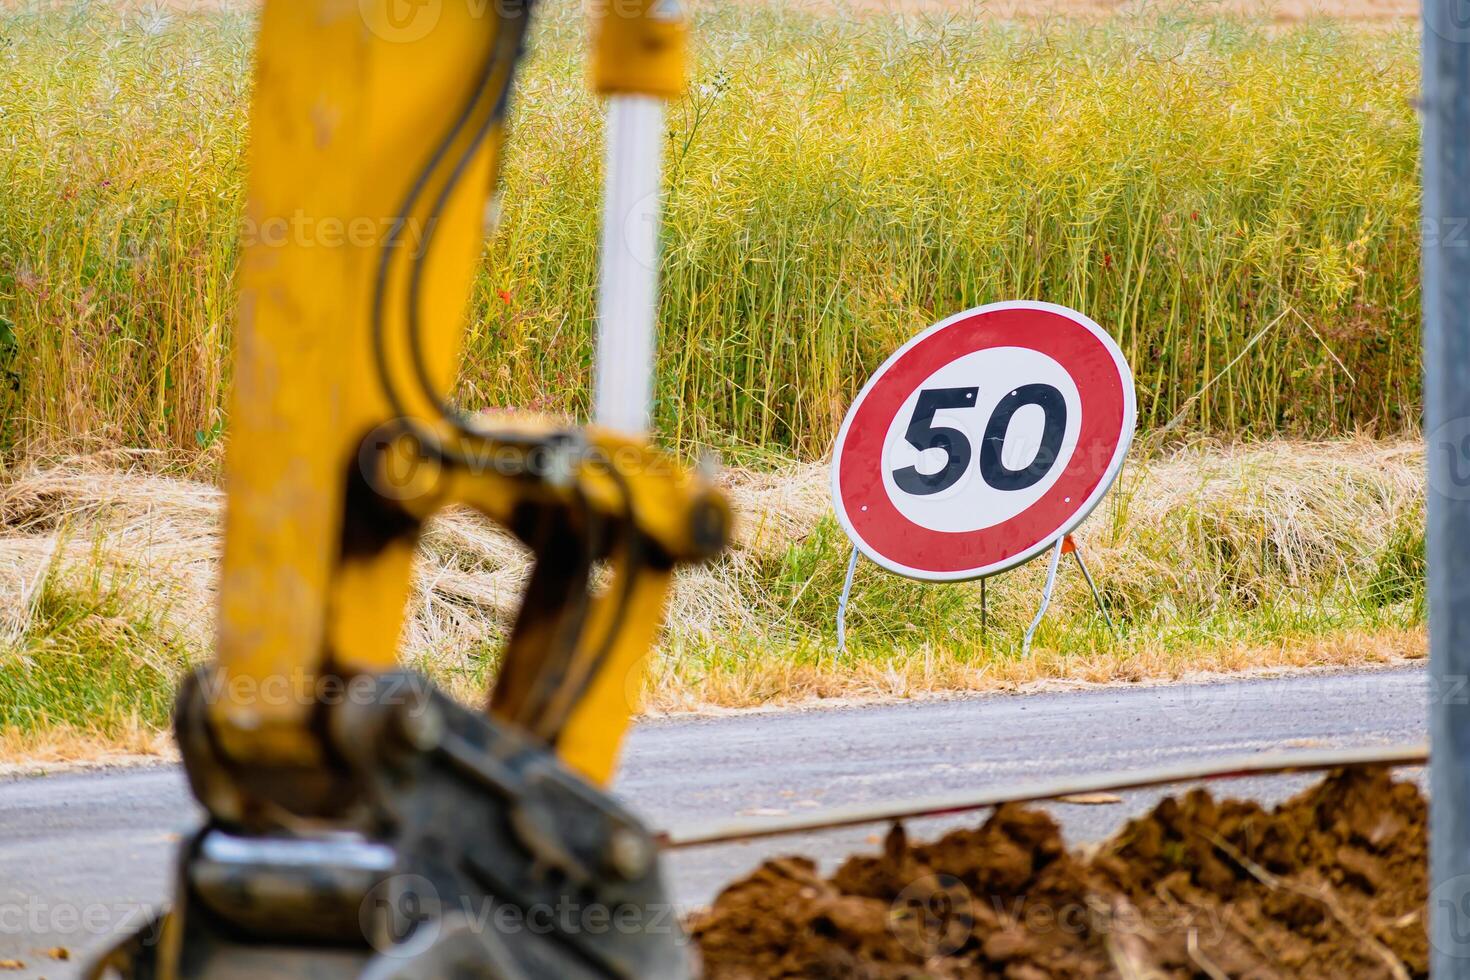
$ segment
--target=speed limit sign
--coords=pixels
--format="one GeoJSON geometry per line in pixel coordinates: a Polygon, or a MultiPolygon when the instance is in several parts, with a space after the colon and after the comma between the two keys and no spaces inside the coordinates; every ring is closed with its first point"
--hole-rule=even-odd
{"type": "Polygon", "coordinates": [[[1135,428],[1136,404],[1131,371],[1116,343],[1093,321],[1076,311],[1048,303],[1016,301],[988,305],[950,317],[913,338],[886,361],[861,390],[839,431],[831,469],[836,515],[858,549],[885,569],[918,579],[948,581],[982,577],[1017,566],[1046,549],[1082,522],[1104,496],[1121,468],[1135,428]]]}

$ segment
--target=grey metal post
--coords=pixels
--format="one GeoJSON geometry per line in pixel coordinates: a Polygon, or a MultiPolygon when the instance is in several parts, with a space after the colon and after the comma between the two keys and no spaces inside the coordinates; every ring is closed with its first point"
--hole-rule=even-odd
{"type": "Polygon", "coordinates": [[[1094,599],[1096,607],[1103,617],[1107,625],[1116,638],[1121,638],[1119,631],[1084,560],[1080,546],[1074,546],[1073,555],[1085,579],[1094,599]]]}
{"type": "Polygon", "coordinates": [[[859,555],[858,549],[855,545],[852,549],[842,593],[839,599],[836,624],[837,632],[837,648],[839,655],[846,652],[846,615],[859,555]]]}
{"type": "Polygon", "coordinates": [[[1058,571],[1059,562],[1066,535],[1058,538],[1051,551],[1045,585],[1040,606],[1036,616],[1023,636],[1022,657],[1029,654],[1034,634],[1045,616],[1051,601],[1058,571]]]}
{"type": "Polygon", "coordinates": [[[1463,694],[1470,671],[1470,236],[1466,223],[1470,216],[1470,8],[1461,0],[1425,0],[1423,43],[1423,293],[1425,356],[1425,425],[1428,460],[1428,566],[1429,570],[1431,865],[1430,927],[1432,972],[1436,978],[1470,977],[1470,701],[1463,694]]]}
{"type": "Polygon", "coordinates": [[[981,630],[982,648],[988,647],[988,576],[980,579],[981,608],[981,630]]]}

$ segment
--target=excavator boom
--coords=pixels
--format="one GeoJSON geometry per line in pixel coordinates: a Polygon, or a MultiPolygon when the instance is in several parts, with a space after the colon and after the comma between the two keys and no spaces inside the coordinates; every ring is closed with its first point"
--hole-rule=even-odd
{"type": "MultiPolygon", "coordinates": [[[[267,0],[260,26],[239,279],[240,303],[225,480],[228,495],[216,658],[183,686],[174,722],[186,770],[208,819],[181,849],[174,904],[155,924],[111,952],[93,971],[141,977],[321,976],[654,977],[687,975],[651,836],[605,792],[659,626],[674,568],[715,555],[728,537],[729,509],[704,476],[651,447],[639,429],[647,410],[653,272],[640,284],[616,255],[604,257],[602,347],[598,376],[600,429],[492,422],[461,412],[451,397],[503,142],[506,113],[532,16],[529,2],[419,4],[405,18],[402,0],[267,0]],[[471,507],[517,536],[535,553],[535,567],[485,709],[461,706],[397,664],[418,541],[427,520],[447,506],[471,507]],[[546,929],[503,928],[495,908],[528,916],[572,903],[584,914],[546,929]],[[595,931],[584,925],[589,911],[624,919],[620,929],[595,931]]],[[[608,8],[595,23],[594,81],[623,123],[682,90],[686,25],[668,0],[635,0],[608,8]]],[[[618,197],[649,180],[647,135],[642,149],[613,146],[618,197]]]]}

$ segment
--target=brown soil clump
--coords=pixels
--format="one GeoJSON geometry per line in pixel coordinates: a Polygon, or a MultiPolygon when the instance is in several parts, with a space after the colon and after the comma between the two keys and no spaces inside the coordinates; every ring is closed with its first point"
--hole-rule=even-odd
{"type": "Polygon", "coordinates": [[[867,980],[975,978],[1210,977],[1401,978],[1427,976],[1427,805],[1415,784],[1394,781],[1383,769],[1342,770],[1271,811],[1249,801],[1217,801],[1202,789],[1168,799],[1087,854],[1068,851],[1051,816],[1015,805],[1001,807],[979,829],[954,831],[932,844],[910,845],[901,826],[890,832],[881,855],[852,857],[828,879],[805,857],[779,858],[727,889],[690,926],[710,980],[798,977],[867,980]]]}

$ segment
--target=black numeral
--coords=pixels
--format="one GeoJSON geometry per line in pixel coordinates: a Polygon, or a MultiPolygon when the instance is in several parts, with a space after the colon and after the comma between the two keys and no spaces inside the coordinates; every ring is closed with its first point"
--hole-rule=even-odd
{"type": "Polygon", "coordinates": [[[919,451],[937,448],[943,449],[947,457],[945,465],[934,473],[926,474],[911,466],[895,470],[892,475],[897,487],[912,495],[931,495],[947,489],[959,480],[972,459],[972,446],[962,431],[953,428],[931,425],[935,414],[939,409],[974,407],[979,388],[971,387],[927,390],[920,393],[914,413],[906,432],[906,440],[919,451]]]}
{"type": "MultiPolygon", "coordinates": [[[[1024,385],[1004,396],[988,421],[980,449],[979,470],[985,482],[998,491],[1020,491],[1035,485],[1049,473],[1057,459],[1065,433],[1068,415],[1064,396],[1056,387],[1040,383],[1024,385]],[[1002,460],[1002,453],[1014,414],[1027,404],[1041,407],[1045,416],[1040,446],[1028,466],[1020,469],[1009,469],[1002,460]]],[[[978,387],[925,390],[921,392],[904,437],[919,452],[937,448],[946,452],[945,466],[932,473],[922,473],[913,465],[892,472],[895,484],[906,493],[918,496],[933,495],[956,485],[971,461],[974,450],[963,432],[952,427],[932,425],[937,410],[975,407],[978,394],[978,387]]]]}
{"type": "Polygon", "coordinates": [[[1003,491],[1018,491],[1031,487],[1045,477],[1056,461],[1066,429],[1067,409],[1062,392],[1047,384],[1028,384],[1018,388],[1000,401],[990,419],[982,441],[979,465],[981,476],[992,488],[1003,491]],[[1002,460],[1002,452],[1011,421],[1017,410],[1028,405],[1036,405],[1044,409],[1045,419],[1040,447],[1029,465],[1021,469],[1009,469],[1002,460]]]}

